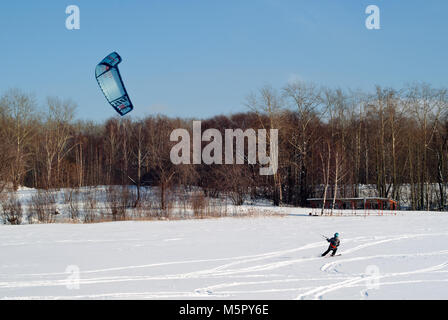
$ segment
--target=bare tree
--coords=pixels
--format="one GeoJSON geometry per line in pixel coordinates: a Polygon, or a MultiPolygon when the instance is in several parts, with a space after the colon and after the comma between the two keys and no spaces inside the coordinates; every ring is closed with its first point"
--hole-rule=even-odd
{"type": "Polygon", "coordinates": [[[430,151],[430,145],[439,123],[441,114],[445,106],[444,99],[446,96],[446,90],[439,90],[433,89],[430,85],[422,83],[414,85],[407,88],[406,97],[406,105],[411,115],[415,117],[419,126],[419,136],[414,138],[419,139],[420,164],[421,163],[418,176],[419,184],[419,207],[423,209],[429,210],[429,194],[428,151],[430,151]]]}
{"type": "Polygon", "coordinates": [[[324,112],[322,108],[322,100],[320,90],[314,84],[301,81],[295,81],[288,84],[283,90],[283,94],[290,105],[290,108],[297,113],[297,117],[296,126],[289,135],[288,140],[289,144],[299,153],[295,165],[299,172],[298,176],[300,205],[305,205],[308,194],[308,161],[313,145],[317,140],[312,139],[318,126],[312,126],[314,118],[323,116],[324,112]]]}
{"type": "Polygon", "coordinates": [[[137,197],[133,207],[137,207],[140,200],[140,190],[142,182],[142,171],[144,168],[144,164],[149,155],[149,151],[148,147],[149,145],[148,140],[148,136],[143,122],[140,121],[133,126],[132,136],[134,143],[134,147],[132,151],[132,154],[137,171],[136,180],[132,180],[135,184],[137,188],[137,197]]]}
{"type": "Polygon", "coordinates": [[[52,223],[55,221],[55,217],[57,213],[56,201],[56,197],[54,193],[50,191],[46,190],[38,190],[36,194],[31,197],[30,204],[30,210],[29,219],[32,220],[36,216],[38,223],[52,223]]]}
{"type": "Polygon", "coordinates": [[[146,123],[148,129],[149,145],[149,156],[147,157],[151,168],[150,176],[153,183],[159,186],[160,202],[160,206],[161,210],[165,211],[168,209],[167,196],[167,192],[171,187],[175,177],[176,169],[170,158],[170,147],[171,143],[169,139],[170,132],[175,128],[165,117],[157,117],[154,119],[148,119],[146,123]]]}
{"type": "Polygon", "coordinates": [[[43,128],[44,132],[44,139],[43,144],[45,155],[45,162],[47,173],[46,186],[49,188],[53,187],[53,183],[52,178],[54,166],[56,166],[56,184],[60,186],[61,166],[63,160],[75,145],[70,146],[69,142],[72,137],[71,128],[70,124],[73,119],[75,106],[71,101],[63,101],[54,97],[49,97],[47,100],[48,110],[46,122],[43,128]]]}
{"type": "MultiPolygon", "coordinates": [[[[282,98],[275,89],[268,85],[266,85],[260,89],[258,95],[252,94],[248,96],[246,104],[250,109],[258,115],[259,120],[259,124],[267,133],[267,141],[270,141],[270,129],[278,129],[281,125],[281,120],[283,112],[282,110],[283,102],[282,98]],[[267,117],[267,124],[263,119],[265,114],[267,117]]],[[[281,205],[283,201],[282,184],[281,176],[277,170],[273,175],[273,201],[275,206],[281,205]]]]}
{"type": "Polygon", "coordinates": [[[9,192],[8,194],[3,196],[1,200],[2,200],[1,204],[2,210],[2,217],[5,224],[9,223],[12,225],[21,225],[23,216],[23,210],[21,200],[16,196],[15,192],[9,192]]]}
{"type": "Polygon", "coordinates": [[[11,160],[9,170],[12,184],[15,190],[22,183],[25,175],[30,169],[30,164],[29,159],[32,155],[30,151],[31,143],[35,130],[33,124],[36,119],[35,112],[35,102],[33,96],[24,93],[17,89],[10,89],[0,100],[0,108],[2,112],[3,121],[6,121],[6,126],[2,128],[2,135],[7,144],[5,150],[11,160]]]}
{"type": "Polygon", "coordinates": [[[328,189],[330,181],[331,156],[331,145],[330,141],[326,140],[323,144],[322,148],[319,153],[319,156],[321,165],[322,179],[324,187],[323,194],[323,199],[321,211],[321,215],[325,214],[324,213],[327,196],[328,189]]]}
{"type": "Polygon", "coordinates": [[[347,168],[345,164],[345,157],[344,155],[338,147],[336,147],[334,151],[334,160],[333,181],[334,185],[333,190],[333,197],[331,209],[331,214],[333,214],[333,210],[335,209],[335,205],[338,194],[338,188],[340,184],[343,180],[347,174],[348,172],[347,168]]]}

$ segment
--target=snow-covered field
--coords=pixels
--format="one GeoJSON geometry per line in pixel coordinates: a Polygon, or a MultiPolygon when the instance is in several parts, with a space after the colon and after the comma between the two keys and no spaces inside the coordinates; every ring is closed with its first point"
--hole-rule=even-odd
{"type": "Polygon", "coordinates": [[[168,221],[133,221],[90,224],[45,224],[10,226],[0,225],[0,298],[7,299],[37,298],[44,299],[448,299],[448,213],[422,213],[404,212],[397,215],[358,217],[309,217],[306,209],[280,208],[279,212],[286,214],[282,217],[234,218],[168,221]],[[319,257],[328,245],[320,234],[331,235],[338,231],[341,236],[340,257],[319,257]]]}

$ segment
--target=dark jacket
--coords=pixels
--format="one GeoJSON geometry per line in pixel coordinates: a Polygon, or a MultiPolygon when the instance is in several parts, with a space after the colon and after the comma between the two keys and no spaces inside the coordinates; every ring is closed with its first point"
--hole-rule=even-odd
{"type": "Polygon", "coordinates": [[[333,249],[335,249],[339,246],[340,242],[340,241],[338,237],[334,237],[330,239],[328,239],[326,240],[330,243],[330,247],[333,249]]]}

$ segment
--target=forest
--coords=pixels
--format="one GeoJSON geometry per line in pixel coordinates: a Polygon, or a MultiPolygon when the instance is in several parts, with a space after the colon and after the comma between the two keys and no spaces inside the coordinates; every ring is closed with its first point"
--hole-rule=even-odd
{"type": "Polygon", "coordinates": [[[157,204],[162,210],[168,207],[173,192],[188,192],[193,188],[200,191],[204,198],[229,197],[236,206],[248,199],[267,199],[274,205],[306,206],[309,197],[358,197],[362,186],[371,186],[378,196],[406,202],[411,210],[446,210],[448,179],[448,92],[446,88],[436,88],[426,83],[409,84],[400,89],[377,86],[371,91],[326,88],[309,82],[295,81],[278,88],[267,85],[249,94],[243,102],[246,112],[203,119],[170,118],[159,114],[143,118],[123,117],[111,117],[102,123],[76,120],[76,102],[48,96],[44,106],[38,104],[34,95],[15,88],[5,91],[0,98],[0,193],[4,194],[23,186],[44,190],[65,188],[69,190],[89,186],[135,186],[137,191],[131,202],[137,207],[149,186],[157,188],[157,204]],[[202,120],[202,131],[212,127],[224,133],[224,129],[278,129],[278,171],[272,175],[259,175],[259,164],[209,164],[174,165],[170,159],[170,151],[175,142],[170,142],[170,134],[174,129],[183,128],[191,132],[193,120],[202,120]]]}

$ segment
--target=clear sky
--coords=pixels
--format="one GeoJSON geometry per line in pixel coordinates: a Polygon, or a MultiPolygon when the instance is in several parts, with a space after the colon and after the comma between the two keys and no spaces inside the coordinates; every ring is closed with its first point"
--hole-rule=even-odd
{"type": "Polygon", "coordinates": [[[101,121],[115,115],[115,111],[108,105],[95,80],[94,69],[97,63],[112,51],[116,51],[124,58],[119,67],[135,109],[130,114],[135,117],[158,113],[173,116],[203,118],[215,115],[247,111],[244,103],[246,95],[266,84],[279,88],[292,79],[300,79],[334,87],[370,90],[376,84],[397,87],[417,81],[429,82],[436,87],[448,85],[448,1],[444,0],[234,0],[128,0],[124,1],[112,0],[60,0],[32,1],[14,0],[0,3],[0,33],[1,49],[0,93],[14,87],[34,93],[41,104],[47,96],[70,98],[78,104],[77,118],[101,121]],[[381,30],[368,30],[365,26],[365,9],[370,3],[380,7],[381,30]],[[80,30],[66,30],[66,6],[75,4],[80,8],[80,30]]]}

